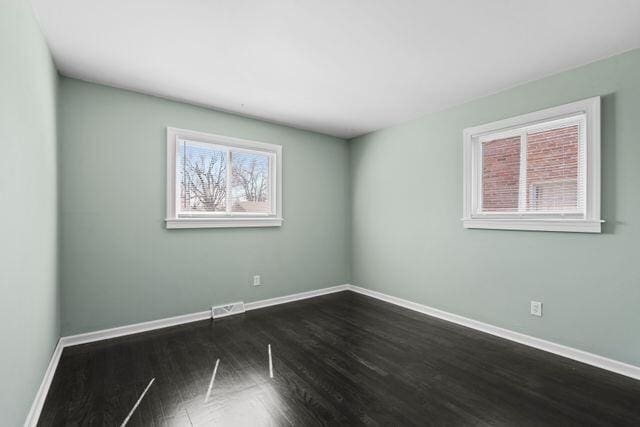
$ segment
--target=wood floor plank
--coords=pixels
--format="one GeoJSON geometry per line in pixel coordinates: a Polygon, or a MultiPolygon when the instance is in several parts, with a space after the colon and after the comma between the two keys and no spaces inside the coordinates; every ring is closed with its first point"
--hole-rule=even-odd
{"type": "Polygon", "coordinates": [[[640,382],[619,375],[347,291],[249,312],[226,319],[208,320],[65,349],[44,406],[38,425],[120,425],[152,377],[157,378],[131,418],[129,425],[352,425],[640,425],[640,382]],[[208,402],[204,402],[216,359],[221,360],[208,402]],[[269,377],[267,345],[271,344],[274,378],[269,377]]]}

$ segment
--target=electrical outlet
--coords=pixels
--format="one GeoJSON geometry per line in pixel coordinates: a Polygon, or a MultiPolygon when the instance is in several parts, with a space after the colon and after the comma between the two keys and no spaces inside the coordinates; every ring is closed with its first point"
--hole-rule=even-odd
{"type": "Polygon", "coordinates": [[[261,279],[260,275],[257,275],[253,276],[253,286],[262,286],[261,279]]]}
{"type": "Polygon", "coordinates": [[[536,301],[531,301],[530,304],[530,313],[535,316],[541,317],[542,315],[542,302],[536,301]]]}

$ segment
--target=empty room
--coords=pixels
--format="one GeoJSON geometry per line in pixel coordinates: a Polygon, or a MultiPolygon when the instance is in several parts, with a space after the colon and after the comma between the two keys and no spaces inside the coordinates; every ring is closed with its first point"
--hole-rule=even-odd
{"type": "Polygon", "coordinates": [[[0,337],[0,426],[301,426],[324,425],[461,426],[640,426],[640,1],[628,0],[180,0],[0,0],[0,337]]]}

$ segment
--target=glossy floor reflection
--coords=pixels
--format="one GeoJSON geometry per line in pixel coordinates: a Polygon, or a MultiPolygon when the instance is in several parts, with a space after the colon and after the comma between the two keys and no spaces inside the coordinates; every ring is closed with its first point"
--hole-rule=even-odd
{"type": "Polygon", "coordinates": [[[333,424],[353,425],[374,424],[409,425],[534,425],[640,425],[640,382],[349,292],[343,292],[251,312],[231,318],[201,322],[65,349],[40,418],[40,425],[120,425],[152,378],[156,378],[127,425],[310,425],[333,424]],[[274,378],[269,378],[267,345],[272,344],[274,378]],[[208,401],[204,402],[217,358],[220,362],[208,401]]]}

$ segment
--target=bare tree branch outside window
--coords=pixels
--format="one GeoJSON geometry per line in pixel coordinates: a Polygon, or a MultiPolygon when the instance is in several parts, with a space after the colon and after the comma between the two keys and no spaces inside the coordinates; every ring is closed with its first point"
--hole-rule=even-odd
{"type": "Polygon", "coordinates": [[[212,212],[225,210],[226,192],[226,153],[221,151],[183,144],[177,160],[181,173],[181,202],[183,210],[212,212]]]}
{"type": "Polygon", "coordinates": [[[240,156],[234,153],[233,159],[232,176],[234,188],[241,187],[243,194],[241,197],[248,201],[258,201],[262,202],[267,200],[267,180],[266,159],[255,158],[258,156],[240,156]]]}
{"type": "Polygon", "coordinates": [[[268,156],[259,154],[242,152],[232,152],[231,156],[232,172],[231,194],[232,198],[232,210],[235,212],[268,212],[270,209],[268,198],[269,198],[269,161],[268,156]]]}
{"type": "Polygon", "coordinates": [[[180,145],[175,167],[180,171],[179,181],[180,191],[180,208],[184,213],[213,212],[232,212],[269,213],[271,209],[270,201],[269,156],[261,153],[231,150],[221,150],[215,147],[208,147],[188,142],[184,142],[180,145]]]}

